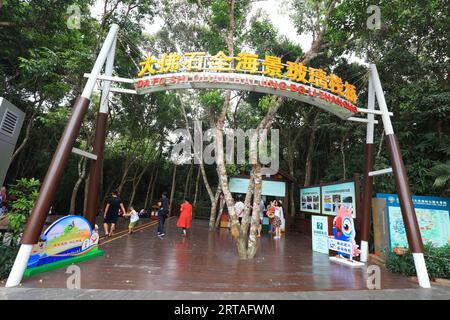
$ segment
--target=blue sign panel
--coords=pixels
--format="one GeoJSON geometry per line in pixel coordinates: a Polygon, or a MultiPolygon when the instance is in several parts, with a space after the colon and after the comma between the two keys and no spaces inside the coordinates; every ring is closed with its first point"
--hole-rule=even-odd
{"type": "MultiPolygon", "coordinates": [[[[435,197],[427,196],[412,196],[414,206],[421,234],[423,243],[429,242],[438,247],[443,246],[450,242],[450,198],[435,197]]],[[[376,198],[385,198],[387,206],[387,214],[389,241],[390,248],[393,249],[397,247],[408,247],[408,244],[400,206],[399,197],[395,194],[376,194],[376,198]]]]}

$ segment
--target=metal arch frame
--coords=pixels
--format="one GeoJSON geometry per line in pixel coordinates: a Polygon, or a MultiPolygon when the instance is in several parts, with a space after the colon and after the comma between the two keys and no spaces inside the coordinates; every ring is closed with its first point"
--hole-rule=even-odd
{"type": "MultiPolygon", "coordinates": [[[[89,222],[94,225],[98,204],[99,182],[102,166],[106,133],[109,93],[114,92],[132,94],[136,94],[136,90],[127,89],[116,87],[111,87],[111,82],[133,83],[132,79],[116,77],[112,76],[116,43],[119,27],[114,23],[110,29],[90,74],[85,74],[88,79],[81,96],[76,101],[66,127],[53,157],[21,240],[21,245],[5,287],[13,287],[19,285],[21,281],[34,245],[37,241],[43,227],[55,193],[60,183],[62,176],[85,114],[90,103],[90,98],[97,80],[103,80],[103,86],[99,112],[97,116],[96,131],[93,146],[93,154],[98,158],[91,163],[88,191],[89,195],[86,216],[89,222]],[[105,75],[99,75],[105,64],[105,75]]],[[[390,118],[393,114],[388,111],[377,70],[375,65],[371,64],[369,79],[369,100],[367,109],[357,108],[358,112],[367,114],[367,118],[355,117],[350,117],[344,120],[367,123],[365,154],[364,185],[361,242],[361,261],[367,262],[373,180],[373,175],[385,173],[390,170],[373,172],[373,143],[374,125],[378,123],[374,115],[381,115],[386,135],[386,140],[393,172],[395,177],[398,192],[409,245],[413,254],[420,287],[430,288],[430,284],[423,254],[423,246],[417,220],[412,201],[406,172],[390,118]],[[378,102],[379,110],[375,110],[375,97],[378,102]]],[[[280,91],[270,93],[279,95],[280,91]]],[[[306,102],[317,106],[321,106],[310,102],[306,102]]]]}

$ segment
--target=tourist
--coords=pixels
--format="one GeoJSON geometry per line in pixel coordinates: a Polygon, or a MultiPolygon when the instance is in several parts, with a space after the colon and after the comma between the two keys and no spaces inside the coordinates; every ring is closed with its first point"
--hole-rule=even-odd
{"type": "Polygon", "coordinates": [[[240,197],[238,197],[234,207],[235,211],[235,214],[238,218],[240,224],[242,223],[242,219],[245,207],[244,203],[242,202],[240,197]]]}
{"type": "Polygon", "coordinates": [[[260,223],[258,227],[258,232],[257,237],[259,237],[261,236],[261,232],[263,223],[265,207],[265,204],[263,199],[261,199],[260,202],[260,208],[259,206],[260,212],[260,223]]]}
{"type": "Polygon", "coordinates": [[[164,229],[164,224],[169,212],[169,200],[167,196],[167,192],[163,192],[162,197],[158,204],[160,208],[159,207],[158,214],[158,236],[161,237],[165,236],[164,229]]]}
{"type": "Polygon", "coordinates": [[[282,211],[282,209],[279,202],[277,201],[275,201],[275,212],[274,219],[272,225],[274,229],[275,227],[275,234],[274,239],[280,239],[281,237],[282,211]]]}
{"type": "Polygon", "coordinates": [[[177,227],[182,228],[183,232],[182,235],[184,236],[188,235],[186,230],[190,228],[190,226],[192,215],[192,206],[190,203],[188,198],[186,196],[184,203],[181,205],[180,210],[180,214],[179,218],[177,222],[177,227]]]}
{"type": "Polygon", "coordinates": [[[6,212],[6,199],[7,195],[6,192],[6,188],[3,186],[0,190],[0,217],[4,215],[6,212]]]}
{"type": "Polygon", "coordinates": [[[104,211],[104,226],[105,236],[108,237],[112,236],[115,230],[119,213],[120,211],[124,214],[127,214],[123,204],[122,200],[119,196],[117,191],[113,191],[110,198],[108,199],[107,204],[104,211]],[[108,230],[109,224],[111,224],[111,228],[109,232],[108,230]]]}
{"type": "Polygon", "coordinates": [[[134,206],[130,206],[130,210],[129,213],[125,214],[124,213],[124,217],[130,217],[130,222],[128,227],[129,229],[129,234],[132,234],[134,230],[134,228],[136,224],[139,220],[140,219],[139,216],[138,212],[135,210],[134,206]]]}

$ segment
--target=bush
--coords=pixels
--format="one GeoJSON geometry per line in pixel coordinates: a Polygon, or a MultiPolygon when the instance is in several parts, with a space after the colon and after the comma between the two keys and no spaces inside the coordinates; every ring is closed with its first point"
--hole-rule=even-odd
{"type": "MultiPolygon", "coordinates": [[[[424,245],[424,256],[429,276],[432,279],[439,278],[450,279],[450,245],[448,244],[442,247],[436,247],[429,243],[424,245]]],[[[387,253],[386,258],[386,268],[392,272],[396,273],[400,273],[408,277],[416,275],[413,256],[410,251],[407,250],[401,255],[391,252],[387,253]]]]}
{"type": "Polygon", "coordinates": [[[0,244],[0,279],[3,279],[7,277],[12,267],[19,248],[17,247],[19,246],[6,246],[2,244],[0,244]]]}
{"type": "Polygon", "coordinates": [[[33,179],[35,178],[29,179],[22,178],[22,179],[16,181],[17,184],[9,185],[9,193],[17,199],[10,204],[11,208],[10,213],[8,213],[8,217],[9,227],[11,229],[13,236],[13,242],[15,242],[23,231],[28,217],[33,207],[38,195],[38,191],[40,184],[39,180],[33,179]]]}

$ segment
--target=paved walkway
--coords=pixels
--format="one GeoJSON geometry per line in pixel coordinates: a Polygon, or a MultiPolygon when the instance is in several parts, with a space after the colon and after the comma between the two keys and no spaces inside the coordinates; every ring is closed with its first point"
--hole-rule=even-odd
{"type": "MultiPolygon", "coordinates": [[[[176,228],[176,219],[172,218],[168,222],[166,236],[163,240],[156,236],[156,222],[141,219],[137,232],[130,236],[123,231],[111,239],[101,241],[101,247],[105,252],[104,256],[80,263],[82,289],[99,289],[128,290],[126,296],[132,298],[135,293],[150,298],[171,298],[176,296],[185,299],[192,297],[199,299],[211,297],[226,297],[231,299],[260,296],[260,298],[288,298],[335,297],[337,293],[328,293],[323,291],[349,291],[344,296],[366,298],[388,298],[391,291],[367,291],[366,282],[367,275],[365,267],[352,269],[329,261],[328,256],[311,251],[310,239],[300,234],[289,233],[279,240],[274,240],[267,234],[262,236],[259,241],[259,250],[255,259],[247,261],[239,260],[230,233],[226,228],[213,232],[208,232],[208,221],[195,220],[187,238],[183,238],[180,231],[176,228]],[[232,292],[241,292],[237,296],[232,292]]],[[[68,276],[65,267],[23,279],[22,288],[11,290],[2,289],[1,294],[6,298],[16,298],[20,292],[27,296],[37,292],[45,298],[74,296],[82,298],[100,294],[91,290],[48,290],[36,291],[30,288],[66,288],[68,276]]],[[[437,297],[448,294],[447,287],[424,291],[418,287],[417,283],[403,276],[391,273],[381,267],[381,289],[415,289],[407,291],[393,290],[392,294],[400,298],[399,293],[404,292],[404,297],[437,297]]],[[[106,298],[124,294],[123,291],[108,291],[101,294],[106,298]]]]}
{"type": "Polygon", "coordinates": [[[285,292],[280,292],[275,294],[272,292],[197,292],[175,291],[159,291],[84,289],[77,290],[63,289],[29,288],[0,288],[0,300],[113,300],[204,300],[274,300],[450,300],[450,287],[435,286],[431,289],[395,289],[373,290],[341,291],[285,292]]]}

